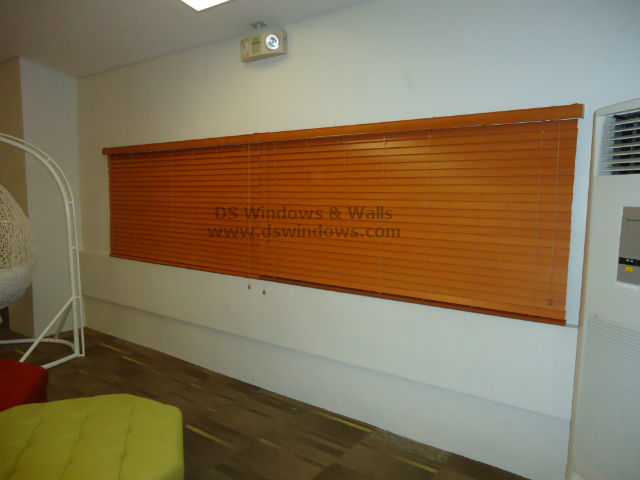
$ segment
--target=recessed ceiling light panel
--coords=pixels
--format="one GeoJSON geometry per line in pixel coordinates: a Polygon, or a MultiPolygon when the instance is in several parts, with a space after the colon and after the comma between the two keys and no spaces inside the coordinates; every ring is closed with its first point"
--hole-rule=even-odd
{"type": "Polygon", "coordinates": [[[231,0],[180,0],[195,10],[199,12],[201,11],[220,4],[230,1],[231,0]]]}

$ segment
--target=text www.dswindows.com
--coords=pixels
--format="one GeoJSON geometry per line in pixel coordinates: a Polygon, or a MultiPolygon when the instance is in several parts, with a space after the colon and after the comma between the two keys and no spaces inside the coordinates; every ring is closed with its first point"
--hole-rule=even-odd
{"type": "Polygon", "coordinates": [[[289,238],[311,239],[318,238],[400,238],[400,228],[370,227],[324,227],[322,224],[314,227],[307,227],[300,225],[288,227],[272,227],[270,224],[264,227],[214,227],[208,228],[208,233],[211,238],[278,238],[280,237],[289,238]]]}

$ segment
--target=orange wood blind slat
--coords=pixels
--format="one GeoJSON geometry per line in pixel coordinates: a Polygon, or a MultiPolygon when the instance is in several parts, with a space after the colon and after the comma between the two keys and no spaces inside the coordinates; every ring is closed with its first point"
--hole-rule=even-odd
{"type": "Polygon", "coordinates": [[[564,323],[577,117],[582,116],[582,105],[433,119],[308,130],[104,149],[109,158],[111,225],[111,255],[122,258],[277,281],[555,323],[564,323]]]}

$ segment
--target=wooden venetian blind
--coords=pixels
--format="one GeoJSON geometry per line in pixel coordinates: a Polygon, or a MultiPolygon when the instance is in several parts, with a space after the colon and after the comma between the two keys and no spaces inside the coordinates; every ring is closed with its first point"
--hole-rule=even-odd
{"type": "Polygon", "coordinates": [[[112,256],[253,278],[259,278],[563,324],[564,320],[577,118],[582,116],[582,104],[558,107],[242,136],[103,149],[109,158],[112,256]]]}

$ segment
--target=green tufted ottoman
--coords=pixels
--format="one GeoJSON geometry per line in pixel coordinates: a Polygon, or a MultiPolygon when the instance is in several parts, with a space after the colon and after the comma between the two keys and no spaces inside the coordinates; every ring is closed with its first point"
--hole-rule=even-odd
{"type": "Polygon", "coordinates": [[[182,480],[184,475],[182,428],[182,415],[178,408],[147,399],[125,394],[117,394],[17,406],[0,413],[0,480],[182,480]]]}

